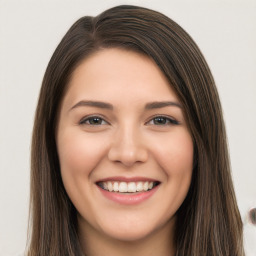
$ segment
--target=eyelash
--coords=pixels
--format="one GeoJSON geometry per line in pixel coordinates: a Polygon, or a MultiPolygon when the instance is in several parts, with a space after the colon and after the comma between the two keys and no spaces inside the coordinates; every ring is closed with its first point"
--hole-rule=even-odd
{"type": "Polygon", "coordinates": [[[87,123],[89,120],[89,122],[93,120],[93,119],[95,120],[97,119],[101,121],[105,122],[105,124],[109,124],[108,122],[104,120],[105,119],[99,116],[90,116],[88,117],[87,117],[83,119],[79,122],[79,124],[84,125],[98,126],[102,125],[102,123],[98,124],[95,124],[87,123]]]}
{"type": "MultiPolygon", "coordinates": [[[[156,116],[155,116],[145,123],[147,124],[159,126],[175,125],[179,125],[179,122],[176,120],[172,118],[166,116],[160,115],[156,116]],[[150,124],[150,122],[155,121],[158,119],[164,121],[164,124],[158,124],[154,123],[150,124]]],[[[84,125],[97,126],[109,124],[108,122],[104,120],[105,119],[99,116],[90,116],[83,119],[79,122],[80,125],[84,125]],[[94,120],[95,122],[97,118],[97,121],[100,121],[100,124],[97,124],[87,123],[94,120]],[[105,122],[105,124],[102,124],[102,122],[105,122]]]]}
{"type": "Polygon", "coordinates": [[[161,126],[174,125],[178,125],[179,123],[178,121],[172,118],[166,116],[160,115],[156,116],[155,116],[148,121],[147,124],[148,124],[153,121],[155,120],[156,122],[156,119],[160,119],[165,120],[165,123],[163,124],[156,124],[154,123],[150,125],[154,125],[161,126]]]}

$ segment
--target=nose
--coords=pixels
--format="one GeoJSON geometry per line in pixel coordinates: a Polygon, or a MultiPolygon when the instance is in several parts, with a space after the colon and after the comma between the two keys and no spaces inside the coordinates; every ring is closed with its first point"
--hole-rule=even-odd
{"type": "Polygon", "coordinates": [[[117,162],[121,163],[127,167],[131,167],[132,166],[136,163],[143,163],[147,161],[148,157],[148,151],[145,143],[144,143],[140,132],[134,130],[134,129],[128,127],[124,127],[126,128],[121,129],[115,134],[111,145],[108,153],[108,157],[110,161],[117,162]]]}

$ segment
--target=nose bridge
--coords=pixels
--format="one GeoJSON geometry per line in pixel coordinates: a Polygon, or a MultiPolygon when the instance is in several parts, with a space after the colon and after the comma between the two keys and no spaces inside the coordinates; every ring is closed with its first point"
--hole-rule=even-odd
{"type": "Polygon", "coordinates": [[[143,140],[143,136],[138,126],[131,124],[126,123],[118,127],[114,136],[109,152],[109,158],[111,161],[120,162],[127,166],[130,166],[137,162],[145,162],[147,159],[147,149],[145,144],[143,140]]]}
{"type": "Polygon", "coordinates": [[[139,140],[139,136],[138,129],[135,128],[135,125],[131,125],[125,124],[118,130],[119,139],[121,139],[123,145],[127,144],[127,146],[134,146],[139,143],[138,138],[139,140]],[[137,137],[136,135],[137,133],[137,137]]]}

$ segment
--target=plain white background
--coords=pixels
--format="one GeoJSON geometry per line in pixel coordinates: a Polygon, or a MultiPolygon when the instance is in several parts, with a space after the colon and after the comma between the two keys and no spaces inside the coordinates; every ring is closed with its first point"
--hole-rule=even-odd
{"type": "Polygon", "coordinates": [[[111,0],[25,0],[0,0],[0,256],[18,255],[24,251],[28,216],[29,188],[30,150],[31,134],[36,103],[43,75],[48,62],[55,48],[69,27],[79,18],[86,15],[96,15],[110,7],[121,4],[133,4],[155,9],[167,15],[181,25],[195,40],[204,54],[215,78],[221,99],[227,128],[234,183],[240,210],[245,226],[245,243],[247,256],[256,256],[256,227],[248,223],[247,212],[252,207],[256,207],[256,75],[256,0],[250,0],[158,0],[125,1],[111,0]]]}

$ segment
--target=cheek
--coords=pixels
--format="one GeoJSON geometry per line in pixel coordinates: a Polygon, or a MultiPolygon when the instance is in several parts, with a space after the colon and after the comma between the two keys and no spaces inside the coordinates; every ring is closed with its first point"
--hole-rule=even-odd
{"type": "Polygon", "coordinates": [[[193,166],[193,142],[189,133],[185,130],[181,130],[181,132],[173,134],[167,138],[160,144],[154,149],[155,155],[159,164],[160,164],[162,168],[165,172],[167,176],[178,176],[182,177],[183,175],[190,177],[192,172],[193,166]]]}
{"type": "Polygon", "coordinates": [[[85,136],[85,134],[81,132],[64,132],[59,134],[58,141],[59,141],[58,146],[58,152],[62,176],[67,175],[74,175],[73,179],[78,175],[84,175],[88,176],[93,170],[98,163],[102,158],[104,154],[104,148],[102,143],[98,140],[89,136],[85,136]]]}
{"type": "Polygon", "coordinates": [[[61,130],[58,135],[57,146],[62,180],[66,191],[70,199],[77,209],[81,209],[81,201],[84,204],[89,204],[90,199],[84,195],[88,194],[87,191],[89,191],[91,186],[91,174],[96,167],[99,163],[104,157],[105,151],[103,140],[95,140],[95,137],[86,135],[85,133],[76,129],[70,129],[61,130]]]}

